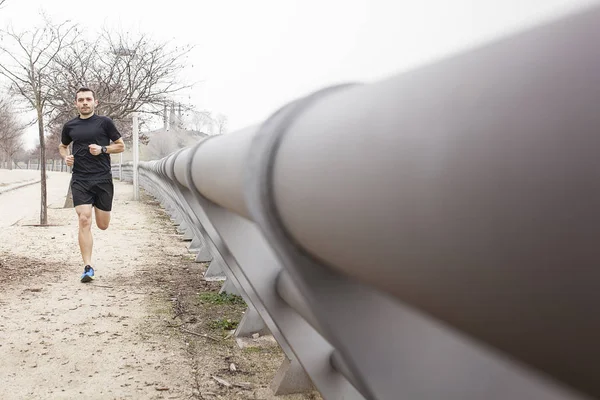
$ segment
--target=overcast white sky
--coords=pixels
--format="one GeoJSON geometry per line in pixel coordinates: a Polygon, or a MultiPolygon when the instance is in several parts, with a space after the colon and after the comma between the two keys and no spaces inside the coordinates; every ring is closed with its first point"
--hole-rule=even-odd
{"type": "Polygon", "coordinates": [[[379,80],[443,56],[597,2],[589,0],[424,0],[417,1],[387,0],[172,0],[161,2],[134,0],[104,0],[96,2],[77,0],[9,0],[0,12],[0,27],[10,22],[17,27],[25,27],[39,20],[36,12],[43,9],[56,21],[70,19],[86,27],[92,35],[101,25],[118,26],[149,33],[159,39],[168,39],[197,46],[192,55],[190,73],[194,80],[203,80],[184,99],[202,109],[207,109],[228,115],[230,131],[261,121],[286,102],[326,86],[340,82],[379,80]]]}

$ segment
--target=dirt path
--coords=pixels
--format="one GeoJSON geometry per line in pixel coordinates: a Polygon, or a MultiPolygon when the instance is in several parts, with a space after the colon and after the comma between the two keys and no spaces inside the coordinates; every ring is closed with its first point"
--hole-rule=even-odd
{"type": "Polygon", "coordinates": [[[93,399],[122,398],[164,398],[159,389],[168,389],[168,398],[187,398],[192,394],[191,369],[186,363],[185,350],[179,343],[169,343],[151,332],[144,298],[161,289],[136,287],[127,282],[136,275],[153,268],[144,261],[159,256],[160,247],[151,245],[150,234],[158,235],[149,218],[146,204],[128,201],[127,191],[132,188],[118,184],[113,223],[108,231],[94,230],[96,271],[98,276],[93,285],[83,285],[78,280],[82,267],[77,244],[77,223],[73,209],[56,208],[62,204],[53,204],[49,212],[50,227],[26,226],[38,222],[35,218],[23,220],[16,226],[3,229],[0,242],[1,265],[14,268],[7,281],[15,283],[7,287],[3,278],[0,311],[0,376],[3,383],[0,387],[0,398],[80,398],[93,399]]]}
{"type": "MultiPolygon", "coordinates": [[[[201,279],[206,266],[193,261],[194,257],[156,203],[144,193],[141,202],[131,201],[132,187],[115,181],[115,201],[111,225],[107,232],[94,228],[94,260],[97,277],[90,285],[78,282],[82,267],[77,242],[77,223],[73,209],[63,209],[64,196],[50,203],[48,227],[37,227],[39,211],[31,209],[28,216],[12,226],[4,226],[0,231],[0,386],[0,399],[275,399],[288,400],[319,398],[316,394],[273,396],[268,386],[283,357],[279,348],[268,341],[241,350],[227,334],[240,318],[245,307],[239,299],[217,296],[218,284],[201,279]],[[227,381],[229,386],[218,383],[219,379],[227,381]]],[[[0,195],[0,208],[5,205],[0,195]]]]}

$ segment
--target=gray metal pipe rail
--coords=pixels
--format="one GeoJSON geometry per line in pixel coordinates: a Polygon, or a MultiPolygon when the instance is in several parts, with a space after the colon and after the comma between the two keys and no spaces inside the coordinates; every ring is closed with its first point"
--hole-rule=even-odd
{"type": "Polygon", "coordinates": [[[232,255],[232,271],[271,331],[297,359],[325,398],[414,399],[580,399],[599,396],[600,320],[595,309],[600,296],[600,252],[596,240],[600,235],[600,157],[596,154],[600,144],[600,45],[600,6],[594,5],[580,12],[380,82],[329,88],[286,105],[261,125],[210,138],[159,161],[141,163],[141,170],[153,171],[154,179],[175,181],[183,191],[193,193],[206,235],[232,255]],[[269,273],[252,263],[259,261],[253,251],[261,254],[269,273]],[[315,354],[327,350],[326,361],[315,354]]]}

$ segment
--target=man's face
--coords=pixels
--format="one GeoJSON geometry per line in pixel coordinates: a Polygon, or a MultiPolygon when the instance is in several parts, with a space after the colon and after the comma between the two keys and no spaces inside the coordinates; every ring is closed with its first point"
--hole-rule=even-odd
{"type": "Polygon", "coordinates": [[[87,91],[85,92],[81,92],[77,93],[76,102],[76,106],[78,110],[81,115],[86,116],[93,114],[97,105],[97,101],[95,100],[92,92],[87,91]]]}

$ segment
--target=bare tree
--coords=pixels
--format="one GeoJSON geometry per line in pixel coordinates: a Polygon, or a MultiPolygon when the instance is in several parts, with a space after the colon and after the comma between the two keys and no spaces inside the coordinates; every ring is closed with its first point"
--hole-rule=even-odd
{"type": "Polygon", "coordinates": [[[61,130],[56,128],[50,130],[50,134],[46,136],[45,143],[45,148],[46,158],[54,160],[61,158],[59,151],[59,145],[61,142],[61,130]]]}
{"type": "Polygon", "coordinates": [[[17,167],[19,167],[18,163],[21,162],[27,164],[28,162],[31,158],[30,152],[23,147],[18,151],[17,151],[13,158],[14,162],[17,167]]]}
{"type": "Polygon", "coordinates": [[[16,117],[16,113],[10,103],[4,99],[0,99],[0,152],[7,163],[9,169],[12,169],[14,159],[17,153],[23,149],[23,137],[25,125],[19,123],[16,117]]]}
{"type": "Polygon", "coordinates": [[[214,119],[215,123],[217,127],[217,134],[225,134],[227,131],[228,117],[222,114],[218,114],[214,119]]]}
{"type": "Polygon", "coordinates": [[[48,18],[44,17],[42,26],[17,33],[12,27],[5,30],[0,30],[0,55],[4,55],[10,62],[0,64],[0,73],[10,81],[10,91],[23,100],[28,107],[36,112],[40,146],[41,198],[40,225],[48,225],[47,210],[45,155],[45,139],[44,116],[48,113],[49,101],[51,93],[47,84],[53,79],[49,74],[53,71],[52,67],[59,53],[73,45],[75,39],[76,27],[68,21],[58,24],[53,24],[48,18]]]}
{"type": "Polygon", "coordinates": [[[208,134],[212,134],[213,130],[214,121],[210,112],[208,111],[192,111],[190,117],[186,126],[192,129],[192,130],[208,134]]]}
{"type": "MultiPolygon", "coordinates": [[[[171,46],[167,43],[153,41],[147,34],[136,35],[105,29],[94,42],[82,42],[69,48],[58,56],[50,86],[52,90],[51,102],[58,112],[53,116],[53,120],[59,117],[59,113],[68,114],[73,112],[74,94],[79,87],[85,86],[95,90],[99,103],[97,114],[106,115],[112,118],[123,135],[124,142],[131,141],[131,123],[132,113],[137,112],[140,116],[140,122],[144,124],[144,115],[151,116],[161,114],[170,96],[193,85],[180,82],[179,75],[186,66],[185,60],[192,48],[188,46],[171,46]]],[[[147,138],[140,138],[142,142],[147,142],[147,138]]]]}

